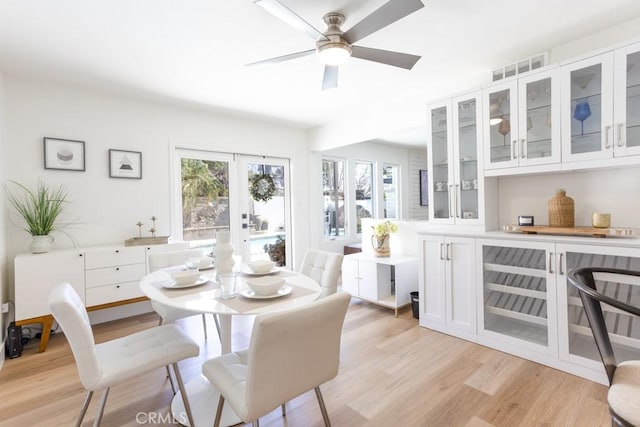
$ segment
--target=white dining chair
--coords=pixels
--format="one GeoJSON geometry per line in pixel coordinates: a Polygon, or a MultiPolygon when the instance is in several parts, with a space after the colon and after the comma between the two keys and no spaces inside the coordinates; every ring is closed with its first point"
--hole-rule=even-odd
{"type": "Polygon", "coordinates": [[[320,297],[324,297],[337,292],[338,281],[342,265],[343,255],[338,253],[324,251],[313,249],[309,249],[304,256],[300,272],[316,281],[321,287],[321,292],[320,297]]]}
{"type": "MultiPolygon", "coordinates": [[[[187,249],[185,250],[164,252],[162,253],[153,253],[149,255],[149,271],[151,272],[170,267],[183,265],[189,258],[202,258],[203,254],[201,249],[187,249]]],[[[151,304],[153,309],[159,314],[160,318],[159,325],[175,322],[177,320],[193,316],[198,314],[191,311],[178,309],[152,300],[151,304]]],[[[204,334],[205,339],[208,339],[206,319],[206,315],[202,313],[202,318],[204,334]]],[[[220,336],[220,329],[218,317],[212,314],[219,338],[220,336]]]]}
{"type": "Polygon", "coordinates": [[[220,393],[214,426],[219,426],[225,401],[229,403],[237,416],[244,422],[251,422],[258,427],[259,418],[301,394],[314,389],[321,411],[325,425],[330,427],[330,421],[319,386],[334,378],[338,372],[342,326],[350,300],[349,293],[337,293],[296,308],[258,315],[255,321],[248,349],[223,355],[203,363],[203,374],[220,393]]]}
{"type": "Polygon", "coordinates": [[[98,426],[102,419],[110,387],[131,378],[148,372],[156,368],[172,366],[183,398],[189,423],[193,426],[193,419],[183,381],[178,366],[178,361],[199,355],[199,346],[175,325],[167,325],[159,326],[99,344],[95,344],[93,333],[85,306],[71,284],[64,283],[54,286],[49,296],[49,309],[60,326],[72,350],[81,381],[87,393],[75,426],[81,425],[94,392],[98,390],[103,390],[102,396],[93,425],[98,426]]]}

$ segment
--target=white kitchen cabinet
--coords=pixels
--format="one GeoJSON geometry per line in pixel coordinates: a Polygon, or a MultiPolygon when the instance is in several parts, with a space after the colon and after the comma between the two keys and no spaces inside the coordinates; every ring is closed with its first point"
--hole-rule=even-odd
{"type": "Polygon", "coordinates": [[[555,358],[558,356],[557,325],[555,255],[554,244],[542,242],[486,240],[481,239],[477,240],[478,278],[482,291],[478,298],[478,342],[496,348],[520,355],[525,354],[530,355],[536,353],[555,358]]]}
{"type": "MultiPolygon", "coordinates": [[[[569,284],[566,278],[566,272],[579,267],[604,267],[636,270],[640,270],[640,249],[631,249],[627,247],[582,245],[570,244],[557,244],[558,268],[558,322],[560,359],[582,367],[592,372],[587,376],[602,382],[606,381],[600,357],[577,290],[569,284]]],[[[622,312],[603,303],[603,308],[611,342],[618,362],[626,360],[640,360],[640,320],[636,317],[622,312]]],[[[621,283],[611,276],[608,281],[596,281],[599,290],[610,296],[636,306],[640,306],[640,282],[636,279],[631,279],[625,283],[621,283]]]]}
{"type": "Polygon", "coordinates": [[[475,239],[471,238],[436,235],[420,235],[420,241],[422,260],[420,266],[420,325],[425,327],[456,336],[472,341],[476,341],[475,258],[475,239]]]}
{"type": "Polygon", "coordinates": [[[518,168],[539,165],[559,164],[561,160],[560,105],[560,90],[558,68],[552,68],[490,86],[483,91],[484,167],[485,171],[492,171],[487,175],[497,175],[513,173],[507,168],[518,168]]]}
{"type": "Polygon", "coordinates": [[[418,290],[418,258],[409,256],[393,256],[386,258],[373,256],[361,253],[357,253],[344,256],[342,267],[342,290],[348,292],[354,297],[386,307],[394,309],[396,318],[398,309],[410,303],[410,292],[418,290]]]}
{"type": "Polygon", "coordinates": [[[562,66],[563,160],[567,162],[619,158],[640,154],[640,42],[622,48],[562,66]]]}
{"type": "Polygon", "coordinates": [[[430,217],[434,223],[451,224],[482,224],[484,218],[483,201],[483,181],[479,166],[482,162],[480,118],[480,92],[478,91],[434,104],[429,107],[427,156],[430,163],[429,172],[429,201],[430,217]]]}

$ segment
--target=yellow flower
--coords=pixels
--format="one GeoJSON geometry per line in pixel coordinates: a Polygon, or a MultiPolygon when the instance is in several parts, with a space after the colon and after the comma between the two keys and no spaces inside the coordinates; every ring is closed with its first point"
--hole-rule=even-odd
{"type": "Polygon", "coordinates": [[[374,226],[372,226],[373,231],[374,229],[374,234],[378,236],[388,235],[388,234],[397,232],[398,228],[397,224],[390,222],[389,220],[379,223],[374,226]]]}

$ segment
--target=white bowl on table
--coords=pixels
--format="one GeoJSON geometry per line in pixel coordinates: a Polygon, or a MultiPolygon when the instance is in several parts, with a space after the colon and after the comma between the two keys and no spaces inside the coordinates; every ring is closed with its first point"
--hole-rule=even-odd
{"type": "Polygon", "coordinates": [[[266,274],[272,271],[276,265],[276,263],[272,261],[264,260],[258,260],[260,261],[255,261],[247,263],[247,265],[251,271],[257,274],[266,274]]]}
{"type": "Polygon", "coordinates": [[[269,296],[274,295],[282,288],[285,283],[285,279],[269,276],[247,279],[246,282],[249,288],[258,296],[269,296]]]}
{"type": "Polygon", "coordinates": [[[199,278],[200,274],[198,270],[181,270],[179,271],[170,271],[169,273],[178,286],[187,285],[195,283],[199,278]]]}

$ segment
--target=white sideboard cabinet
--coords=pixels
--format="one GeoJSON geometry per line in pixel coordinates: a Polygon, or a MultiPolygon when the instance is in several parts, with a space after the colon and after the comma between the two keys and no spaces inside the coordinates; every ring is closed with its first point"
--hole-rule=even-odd
{"type": "Polygon", "coordinates": [[[129,246],[117,245],[57,250],[43,254],[18,254],[14,260],[15,312],[16,325],[39,323],[43,326],[39,348],[39,352],[45,352],[53,320],[48,307],[48,298],[51,290],[57,283],[66,282],[71,284],[90,311],[147,300],[139,290],[139,281],[148,270],[148,253],[184,249],[188,247],[187,243],[181,242],[162,245],[138,246],[129,246]]]}
{"type": "Polygon", "coordinates": [[[396,318],[400,307],[410,304],[410,292],[418,290],[418,258],[410,256],[392,256],[387,258],[377,257],[361,253],[344,256],[342,267],[342,289],[350,293],[354,297],[386,307],[394,309],[396,318]]]}

